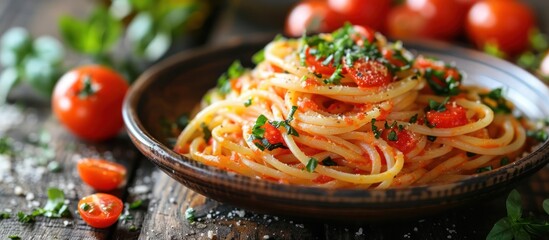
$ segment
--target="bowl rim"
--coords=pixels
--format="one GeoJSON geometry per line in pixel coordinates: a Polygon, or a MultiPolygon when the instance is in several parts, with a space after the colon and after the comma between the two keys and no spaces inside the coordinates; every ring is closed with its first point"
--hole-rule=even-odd
{"type": "MultiPolygon", "coordinates": [[[[498,175],[507,174],[512,174],[514,178],[523,178],[545,166],[549,161],[549,141],[542,143],[526,155],[511,163],[491,171],[477,174],[462,180],[450,183],[411,186],[383,189],[364,189],[346,188],[330,189],[318,187],[284,184],[249,177],[233,173],[200,163],[179,154],[153,137],[145,128],[138,116],[138,108],[143,92],[157,80],[157,76],[183,62],[191,61],[195,58],[209,55],[239,47],[250,45],[265,46],[263,45],[273,38],[250,38],[246,40],[238,39],[222,45],[207,46],[178,53],[154,65],[143,73],[131,87],[125,98],[122,112],[127,131],[135,145],[142,144],[152,152],[153,158],[146,156],[168,174],[175,174],[175,169],[168,169],[169,166],[161,166],[153,154],[160,154],[169,159],[171,165],[180,167],[189,177],[207,181],[203,176],[209,176],[213,175],[223,180],[218,188],[235,187],[233,183],[237,181],[246,181],[250,185],[246,188],[237,188],[252,193],[259,193],[252,190],[257,187],[270,189],[267,191],[261,191],[260,197],[280,198],[277,193],[285,193],[289,191],[303,196],[293,196],[305,201],[309,198],[314,202],[319,203],[315,197],[322,196],[331,196],[325,204],[330,204],[338,202],[362,206],[366,204],[373,204],[377,207],[384,207],[379,203],[387,203],[386,199],[381,200],[375,196],[388,196],[407,195],[425,191],[427,189],[433,192],[427,201],[438,202],[448,201],[448,190],[451,196],[457,196],[463,198],[469,198],[478,193],[477,186],[482,185],[482,189],[490,188],[490,191],[494,191],[507,181],[496,179],[498,175]],[[465,191],[453,191],[457,188],[465,191]]],[[[508,74],[510,67],[516,73],[539,80],[534,82],[530,81],[530,87],[540,89],[549,94],[549,88],[536,77],[525,70],[504,60],[499,59],[474,50],[442,42],[420,40],[422,41],[404,41],[404,47],[414,50],[413,46],[425,46],[430,49],[442,49],[446,52],[458,52],[462,55],[468,55],[477,60],[498,68],[508,74]]],[[[398,200],[395,204],[401,203],[405,205],[411,199],[398,200]]],[[[427,200],[419,199],[420,203],[427,200]]]]}

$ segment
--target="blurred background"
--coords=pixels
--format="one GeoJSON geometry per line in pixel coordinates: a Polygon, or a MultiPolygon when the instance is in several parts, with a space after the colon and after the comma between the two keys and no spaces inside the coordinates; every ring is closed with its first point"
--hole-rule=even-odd
{"type": "Polygon", "coordinates": [[[287,36],[299,37],[302,33],[330,32],[348,22],[369,27],[382,33],[393,39],[426,38],[449,42],[479,50],[515,63],[544,79],[549,77],[549,57],[547,57],[549,25],[549,1],[545,0],[318,0],[311,1],[285,0],[106,0],[1,0],[0,5],[0,32],[2,36],[0,44],[0,103],[9,98],[16,99],[18,94],[38,93],[38,100],[47,100],[58,78],[67,70],[86,63],[98,63],[112,67],[125,76],[130,83],[150,65],[168,56],[184,50],[205,45],[213,45],[260,36],[274,36],[281,33],[287,36]]]}

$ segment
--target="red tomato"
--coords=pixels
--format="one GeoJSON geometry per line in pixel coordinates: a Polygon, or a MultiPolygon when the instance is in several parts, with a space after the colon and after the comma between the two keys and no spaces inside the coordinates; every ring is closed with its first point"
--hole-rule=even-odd
{"type": "Polygon", "coordinates": [[[405,154],[410,152],[411,151],[416,147],[418,140],[414,135],[413,133],[404,129],[403,130],[393,129],[394,130],[385,129],[383,132],[381,137],[391,146],[397,149],[403,153],[405,154]],[[396,141],[388,139],[389,134],[391,131],[395,131],[397,137],[396,141]]]}
{"type": "Polygon", "coordinates": [[[78,210],[80,215],[85,222],[89,225],[96,228],[106,228],[114,224],[118,219],[123,209],[123,204],[121,200],[113,195],[101,193],[97,193],[85,197],[80,200],[78,204],[78,210]]]}
{"type": "Polygon", "coordinates": [[[461,106],[450,102],[445,105],[446,110],[441,112],[435,110],[431,110],[426,113],[427,120],[431,124],[436,128],[450,128],[462,126],[469,122],[466,115],[466,110],[461,106]]]}
{"type": "Polygon", "coordinates": [[[418,12],[412,10],[406,6],[397,6],[392,9],[388,15],[387,26],[387,31],[388,35],[394,38],[398,39],[415,38],[413,37],[425,36],[426,34],[428,21],[423,15],[418,12]]]}
{"type": "Polygon", "coordinates": [[[456,1],[440,0],[407,0],[405,5],[394,8],[389,14],[388,19],[388,32],[390,36],[397,38],[415,38],[419,37],[446,40],[456,37],[461,31],[465,15],[461,10],[460,6],[456,1]]]}
{"type": "Polygon", "coordinates": [[[332,75],[336,69],[335,68],[331,62],[327,65],[323,65],[321,62],[325,60],[322,58],[316,61],[316,57],[310,54],[309,51],[309,47],[306,51],[306,57],[305,59],[306,65],[310,67],[310,70],[316,73],[319,73],[323,75],[328,76],[332,75]]]}
{"type": "Polygon", "coordinates": [[[387,15],[391,8],[391,0],[328,0],[328,5],[337,12],[343,15],[347,21],[353,24],[358,25],[370,27],[376,30],[380,31],[384,31],[385,25],[385,20],[387,15]]]}
{"type": "Polygon", "coordinates": [[[392,75],[389,71],[388,68],[381,63],[376,61],[368,61],[361,59],[356,61],[352,67],[345,66],[345,68],[351,77],[358,86],[360,88],[364,88],[379,87],[384,86],[388,84],[392,81],[392,75]]]}
{"type": "Polygon", "coordinates": [[[322,175],[320,174],[317,178],[313,179],[313,182],[319,184],[324,184],[326,183],[334,180],[334,178],[324,175],[322,175]]]}
{"type": "Polygon", "coordinates": [[[269,123],[266,123],[264,126],[265,131],[264,136],[269,142],[269,143],[273,144],[280,143],[284,143],[283,138],[279,130],[269,123]]]}
{"type": "Polygon", "coordinates": [[[475,43],[478,48],[482,49],[488,44],[494,44],[501,50],[511,56],[515,55],[527,49],[529,45],[529,33],[535,26],[535,22],[533,12],[523,3],[519,1],[501,0],[488,0],[481,1],[473,5],[467,16],[466,23],[466,28],[469,39],[475,43]]]}
{"type": "Polygon", "coordinates": [[[325,32],[331,32],[342,26],[344,22],[341,16],[329,7],[325,1],[305,1],[297,4],[290,12],[286,19],[285,29],[285,33],[290,36],[297,37],[302,35],[306,30],[307,34],[325,32]]]}
{"type": "Polygon", "coordinates": [[[119,132],[123,125],[122,113],[121,112],[123,100],[129,84],[118,74],[107,67],[99,66],[83,66],[74,69],[64,74],[55,86],[52,98],[52,105],[53,111],[57,117],[71,132],[79,137],[87,140],[96,141],[102,140],[113,137],[119,132]]]}
{"type": "Polygon", "coordinates": [[[109,161],[101,159],[84,158],[77,162],[77,169],[79,173],[81,179],[87,184],[97,190],[102,191],[109,191],[117,188],[125,182],[126,174],[126,168],[122,165],[109,161]]]}

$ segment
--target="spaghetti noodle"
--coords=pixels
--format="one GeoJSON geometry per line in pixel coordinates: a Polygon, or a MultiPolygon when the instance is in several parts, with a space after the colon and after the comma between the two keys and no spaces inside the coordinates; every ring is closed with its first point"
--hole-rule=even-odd
{"type": "Polygon", "coordinates": [[[507,164],[528,149],[526,131],[523,123],[512,115],[513,105],[502,96],[502,89],[488,90],[473,86],[461,86],[462,75],[456,68],[437,60],[420,56],[415,57],[398,42],[390,43],[381,35],[357,26],[346,26],[332,33],[294,39],[275,38],[258,56],[259,60],[255,69],[245,69],[237,61],[220,77],[217,88],[210,90],[202,102],[199,110],[177,139],[175,150],[197,161],[244,175],[286,183],[327,187],[383,188],[454,181],[507,164]]]}

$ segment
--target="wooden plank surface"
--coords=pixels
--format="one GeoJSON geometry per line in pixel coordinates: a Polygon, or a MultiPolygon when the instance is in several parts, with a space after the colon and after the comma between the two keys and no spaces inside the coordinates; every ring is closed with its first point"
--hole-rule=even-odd
{"type": "MultiPolygon", "coordinates": [[[[193,192],[158,170],[138,153],[125,134],[107,142],[91,143],[78,140],[65,130],[51,114],[49,107],[43,99],[28,95],[28,87],[17,90],[11,97],[19,103],[0,107],[0,136],[9,136],[16,151],[15,157],[0,156],[0,212],[11,211],[11,219],[0,220],[0,240],[14,234],[26,239],[243,239],[482,239],[498,219],[505,215],[505,196],[477,205],[454,210],[436,216],[382,224],[347,223],[307,220],[260,214],[220,203],[193,192]],[[95,191],[81,182],[75,169],[76,161],[82,157],[102,157],[124,164],[130,172],[126,187],[113,192],[127,203],[142,199],[144,203],[140,208],[127,211],[132,219],[121,221],[108,229],[97,229],[89,227],[74,212],[80,198],[95,191]],[[18,211],[29,212],[37,206],[43,206],[46,201],[46,190],[49,186],[64,189],[73,217],[54,219],[38,217],[35,223],[25,224],[18,222],[14,214],[18,211]],[[191,223],[185,217],[185,210],[190,207],[196,208],[197,221],[191,223]],[[63,168],[60,172],[52,172],[47,169],[48,162],[59,162],[63,168]]],[[[75,15],[84,14],[93,1],[79,0],[1,0],[0,5],[0,33],[12,26],[27,27],[34,35],[47,34],[58,36],[56,20],[61,11],[75,15]]],[[[545,168],[519,186],[527,210],[539,214],[542,200],[549,197],[549,167],[545,168]]]]}

